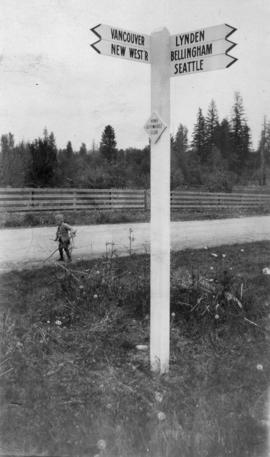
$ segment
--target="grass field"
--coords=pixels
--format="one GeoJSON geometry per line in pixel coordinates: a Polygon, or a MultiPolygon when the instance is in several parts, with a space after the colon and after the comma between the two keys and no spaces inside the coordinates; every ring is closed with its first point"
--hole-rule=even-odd
{"type": "MultiPolygon", "coordinates": [[[[150,211],[130,210],[86,211],[62,211],[67,221],[74,225],[88,225],[109,224],[131,222],[150,222],[150,211]]],[[[205,208],[189,209],[173,210],[171,213],[171,221],[190,220],[196,220],[215,219],[269,214],[269,210],[261,207],[251,208],[242,208],[232,207],[227,209],[221,208],[215,208],[206,210],[205,208]]],[[[0,215],[0,228],[19,227],[23,227],[46,226],[55,225],[55,212],[15,213],[6,213],[2,211],[0,215]]]]}
{"type": "Polygon", "coordinates": [[[1,355],[0,370],[1,404],[0,433],[1,455],[100,456],[121,457],[180,457],[267,456],[267,445],[270,419],[267,411],[270,368],[269,349],[270,327],[270,276],[262,273],[263,268],[270,265],[270,242],[260,242],[246,245],[225,246],[215,249],[189,250],[172,254],[171,267],[171,357],[169,374],[157,376],[149,370],[149,256],[131,256],[124,258],[106,258],[69,265],[57,265],[36,270],[9,272],[1,276],[1,355]],[[139,350],[136,345],[147,345],[147,350],[139,350]]]}

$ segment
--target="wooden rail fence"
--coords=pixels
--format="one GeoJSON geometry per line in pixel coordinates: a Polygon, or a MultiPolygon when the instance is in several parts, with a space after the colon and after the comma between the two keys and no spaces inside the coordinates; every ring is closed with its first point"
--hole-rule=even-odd
{"type": "MultiPolygon", "coordinates": [[[[15,212],[58,211],[99,210],[117,210],[121,209],[144,210],[150,210],[149,190],[131,189],[85,189],[23,188],[0,188],[0,210],[3,212],[15,212]]],[[[202,210],[234,208],[255,208],[270,209],[270,194],[246,193],[241,192],[225,193],[216,193],[193,191],[171,191],[171,210],[195,209],[202,210]]]]}

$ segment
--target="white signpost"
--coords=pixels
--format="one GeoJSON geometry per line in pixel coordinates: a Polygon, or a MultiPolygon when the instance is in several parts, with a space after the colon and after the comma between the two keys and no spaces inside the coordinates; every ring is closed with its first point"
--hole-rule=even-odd
{"type": "Polygon", "coordinates": [[[237,59],[227,54],[236,44],[227,39],[236,29],[226,24],[206,28],[170,36],[168,30],[164,29],[154,32],[150,36],[121,29],[101,24],[90,29],[99,39],[91,45],[97,53],[151,64],[151,110],[152,114],[144,127],[151,140],[151,304],[150,327],[150,357],[151,369],[158,373],[165,373],[169,371],[170,343],[170,77],[227,68],[233,64],[237,59]]]}

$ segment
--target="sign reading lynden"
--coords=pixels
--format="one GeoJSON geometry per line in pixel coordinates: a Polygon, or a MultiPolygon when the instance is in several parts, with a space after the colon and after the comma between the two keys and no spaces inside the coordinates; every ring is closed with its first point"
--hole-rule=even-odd
{"type": "Polygon", "coordinates": [[[224,24],[220,25],[185,33],[183,33],[171,36],[170,41],[171,53],[170,57],[171,63],[171,76],[175,76],[227,68],[233,64],[237,59],[228,54],[231,49],[237,44],[227,39],[236,29],[230,25],[224,24]]]}
{"type": "Polygon", "coordinates": [[[98,41],[92,44],[91,45],[94,50],[100,54],[102,54],[114,57],[118,57],[130,60],[146,63],[150,63],[150,37],[146,35],[117,28],[104,24],[100,24],[90,29],[98,37],[98,41]]]}

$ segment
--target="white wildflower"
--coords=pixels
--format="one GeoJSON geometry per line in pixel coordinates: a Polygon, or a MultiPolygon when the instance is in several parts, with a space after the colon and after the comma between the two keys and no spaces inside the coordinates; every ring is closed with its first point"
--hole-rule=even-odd
{"type": "Polygon", "coordinates": [[[136,349],[139,350],[145,351],[149,348],[148,347],[147,345],[143,345],[139,344],[140,345],[136,345],[136,349]]]}
{"type": "Polygon", "coordinates": [[[161,412],[158,412],[157,416],[159,421],[163,421],[167,418],[166,417],[165,413],[160,411],[161,412]]]}
{"type": "Polygon", "coordinates": [[[97,442],[97,446],[100,451],[103,450],[107,449],[106,448],[106,441],[102,439],[101,439],[97,442]]]}
{"type": "Polygon", "coordinates": [[[263,365],[261,364],[257,364],[256,368],[257,368],[258,371],[263,371],[263,365]]]}
{"type": "Polygon", "coordinates": [[[161,403],[163,400],[163,395],[159,392],[155,392],[155,400],[159,403],[161,403]]]}
{"type": "Polygon", "coordinates": [[[98,298],[98,295],[96,294],[94,294],[93,298],[96,299],[98,298]]]}
{"type": "Polygon", "coordinates": [[[55,323],[57,326],[61,326],[62,324],[63,323],[59,320],[56,320],[55,323]]]}

